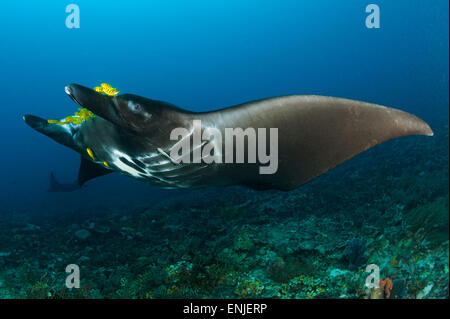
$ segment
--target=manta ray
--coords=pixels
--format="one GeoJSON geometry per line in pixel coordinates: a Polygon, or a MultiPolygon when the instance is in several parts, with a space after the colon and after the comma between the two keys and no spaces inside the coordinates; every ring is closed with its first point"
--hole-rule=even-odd
{"type": "MultiPolygon", "coordinates": [[[[314,95],[295,95],[275,97],[254,101],[209,112],[193,112],[163,101],[154,100],[131,94],[105,94],[77,84],[70,84],[65,87],[65,91],[73,101],[85,109],[88,115],[76,117],[76,121],[63,120],[59,121],[46,120],[33,115],[25,115],[24,120],[31,128],[78,152],[82,156],[77,182],[78,187],[90,180],[114,172],[118,172],[161,188],[195,188],[240,185],[247,186],[257,190],[274,189],[287,191],[295,189],[366,150],[388,140],[409,135],[421,135],[432,136],[433,132],[427,123],[412,114],[393,108],[349,99],[314,95]],[[200,123],[197,128],[201,135],[213,130],[226,136],[226,128],[254,128],[258,130],[255,143],[244,140],[244,147],[236,145],[228,150],[235,153],[231,162],[226,160],[225,155],[217,146],[222,142],[214,137],[191,148],[187,154],[190,159],[196,153],[201,161],[177,161],[172,154],[175,147],[190,144],[195,137],[194,123],[200,123]],[[261,167],[267,166],[267,161],[251,157],[250,150],[257,150],[276,151],[277,159],[276,170],[268,174],[261,174],[261,167]],[[253,161],[236,161],[237,151],[244,149],[244,159],[253,158],[253,161]],[[181,138],[174,140],[170,134],[178,128],[184,128],[181,138]],[[270,141],[258,133],[264,128],[271,134],[270,141]],[[272,140],[274,131],[277,135],[277,140],[272,140]],[[214,161],[208,161],[207,156],[213,156],[214,161]]],[[[53,182],[61,190],[65,190],[52,177],[53,182]]],[[[67,187],[71,190],[77,187],[67,187]]]]}

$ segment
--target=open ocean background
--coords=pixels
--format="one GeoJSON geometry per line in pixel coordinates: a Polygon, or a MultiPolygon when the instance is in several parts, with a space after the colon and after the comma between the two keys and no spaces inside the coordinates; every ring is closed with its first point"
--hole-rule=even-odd
{"type": "MultiPolygon", "coordinates": [[[[381,9],[381,29],[368,29],[365,25],[367,1],[355,0],[338,1],[332,0],[308,1],[289,0],[221,1],[132,0],[124,1],[72,1],[80,7],[80,29],[69,29],[65,26],[67,1],[37,1],[3,0],[0,9],[0,95],[1,101],[0,216],[16,216],[12,225],[6,218],[2,226],[10,231],[21,219],[43,229],[50,223],[47,234],[58,233],[56,219],[78,214],[77,225],[60,232],[73,233],[100,209],[106,221],[110,210],[119,215],[177,201],[178,208],[168,208],[166,213],[182,216],[183,208],[192,207],[203,212],[211,207],[210,199],[221,209],[220,198],[237,198],[256,214],[265,212],[259,203],[276,198],[281,204],[295,201],[292,194],[277,192],[255,192],[239,188],[199,190],[161,190],[115,173],[89,182],[81,190],[71,193],[48,193],[50,171],[54,171],[60,182],[72,182],[78,174],[79,155],[29,128],[22,120],[23,114],[33,114],[47,118],[61,118],[74,113],[78,108],[63,90],[67,83],[78,83],[92,88],[105,81],[121,91],[169,102],[192,111],[213,110],[261,98],[292,94],[313,94],[351,98],[398,108],[413,113],[428,122],[436,134],[433,138],[409,137],[384,144],[347,163],[327,177],[321,177],[304,190],[313,194],[308,200],[308,206],[334,211],[335,197],[344,198],[355,192],[344,193],[356,169],[363,175],[371,197],[343,200],[342,210],[375,202],[384,196],[391,196],[396,204],[413,210],[420,203],[408,204],[389,191],[392,181],[383,177],[395,172],[400,166],[409,179],[402,179],[404,188],[417,182],[414,178],[433,170],[440,178],[433,182],[438,193],[430,193],[429,203],[440,197],[447,198],[442,214],[448,214],[448,184],[449,60],[449,9],[447,0],[374,0],[381,9]],[[320,191],[330,186],[330,181],[338,181],[336,193],[320,191]]],[[[0,251],[21,261],[21,253],[33,250],[32,245],[15,248],[7,245],[4,238],[0,251]]],[[[177,265],[176,259],[189,254],[184,252],[155,261],[155,265],[177,265]]],[[[98,296],[118,297],[117,291],[121,287],[120,280],[107,292],[98,287],[98,296]]],[[[28,237],[15,237],[19,232],[13,232],[10,239],[21,245],[28,237]]],[[[52,272],[41,264],[31,266],[37,273],[52,272]]],[[[0,284],[2,273],[11,261],[2,261],[0,255],[0,284]]],[[[289,266],[290,255],[277,252],[289,266]]],[[[131,262],[135,256],[122,262],[115,259],[117,265],[131,262]]],[[[304,201],[288,207],[306,207],[304,201]]],[[[405,191],[411,198],[422,195],[405,191]]],[[[286,282],[289,278],[278,278],[275,282],[286,282]]],[[[206,294],[193,288],[201,297],[206,294]]],[[[284,223],[281,214],[277,223],[284,223]]]]}

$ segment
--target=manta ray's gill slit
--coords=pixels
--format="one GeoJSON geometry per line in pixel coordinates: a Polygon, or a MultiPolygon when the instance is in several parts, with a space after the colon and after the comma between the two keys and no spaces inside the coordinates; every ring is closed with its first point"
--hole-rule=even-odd
{"type": "Polygon", "coordinates": [[[199,166],[189,167],[189,169],[182,172],[180,172],[179,168],[178,170],[162,171],[164,178],[170,179],[181,178],[184,180],[190,175],[196,173],[200,172],[199,171],[204,169],[208,167],[208,165],[202,165],[204,166],[199,166]],[[173,174],[175,172],[178,174],[173,174]]]}
{"type": "Polygon", "coordinates": [[[165,184],[175,184],[175,182],[168,180],[167,180],[164,178],[160,176],[152,174],[151,173],[147,171],[147,176],[150,178],[154,179],[158,181],[158,183],[165,184]]]}
{"type": "Polygon", "coordinates": [[[173,163],[169,160],[160,160],[154,163],[148,164],[145,165],[148,167],[153,167],[168,166],[169,163],[172,167],[173,163]]]}
{"type": "Polygon", "coordinates": [[[112,153],[118,156],[117,158],[120,162],[118,169],[124,171],[129,174],[133,172],[137,173],[137,177],[144,180],[147,180],[157,186],[168,188],[190,187],[189,186],[191,182],[201,177],[194,174],[208,167],[208,165],[185,165],[175,164],[168,160],[157,160],[156,164],[154,160],[164,156],[161,154],[150,153],[150,155],[140,156],[136,158],[121,156],[123,153],[117,150],[112,153]],[[176,185],[176,187],[172,187],[168,185],[176,185]]]}
{"type": "Polygon", "coordinates": [[[148,154],[144,156],[142,156],[141,155],[140,160],[145,162],[150,161],[151,161],[156,157],[162,157],[162,154],[161,154],[157,152],[153,152],[153,153],[148,154]]]}
{"type": "Polygon", "coordinates": [[[150,182],[159,186],[168,184],[166,183],[168,182],[163,181],[155,176],[151,174],[147,173],[139,173],[139,177],[146,181],[152,180],[150,182]]]}
{"type": "Polygon", "coordinates": [[[180,164],[176,161],[168,154],[163,150],[161,148],[157,148],[158,152],[159,152],[166,157],[173,163],[176,164],[180,164]]]}
{"type": "Polygon", "coordinates": [[[143,157],[139,157],[139,160],[147,167],[152,166],[156,166],[165,165],[169,163],[172,164],[172,162],[166,158],[166,157],[161,154],[158,153],[157,156],[153,156],[149,157],[147,156],[143,157]]]}
{"type": "Polygon", "coordinates": [[[161,175],[167,176],[166,174],[172,173],[174,172],[178,172],[178,174],[172,176],[182,176],[186,171],[186,174],[191,172],[192,171],[197,170],[200,168],[207,167],[207,165],[202,166],[194,165],[196,166],[178,165],[176,166],[171,166],[167,168],[162,169],[158,169],[148,168],[146,169],[154,175],[162,174],[161,175]]]}
{"type": "Polygon", "coordinates": [[[177,167],[170,166],[167,168],[160,168],[156,169],[148,167],[146,169],[149,173],[153,174],[157,174],[162,172],[166,172],[176,170],[179,168],[177,167]]]}
{"type": "Polygon", "coordinates": [[[162,168],[155,169],[151,168],[147,168],[152,174],[154,176],[167,183],[175,184],[179,187],[190,187],[194,181],[201,179],[204,176],[198,172],[210,167],[210,165],[204,161],[209,157],[211,157],[211,155],[202,156],[203,164],[194,163],[172,166],[166,169],[160,169],[162,168]]]}
{"type": "Polygon", "coordinates": [[[146,179],[150,179],[160,185],[174,184],[174,182],[153,174],[149,169],[145,169],[138,166],[132,158],[126,154],[116,149],[112,153],[114,154],[113,165],[119,170],[134,177],[139,178],[146,179]]]}
{"type": "Polygon", "coordinates": [[[125,164],[131,167],[135,170],[141,173],[145,173],[147,172],[133,162],[124,157],[120,156],[122,157],[119,157],[119,160],[125,164]]]}
{"type": "Polygon", "coordinates": [[[185,179],[189,176],[199,171],[209,167],[209,163],[213,163],[212,154],[207,154],[201,158],[200,163],[180,163],[175,165],[171,161],[167,160],[159,161],[155,163],[149,163],[148,158],[142,157],[138,159],[147,162],[145,169],[147,173],[159,178],[167,179],[172,180],[177,179],[175,182],[185,179]],[[198,164],[203,163],[203,166],[198,164]]]}
{"type": "Polygon", "coordinates": [[[146,167],[146,166],[143,162],[138,159],[135,158],[134,161],[134,163],[140,167],[141,168],[145,169],[146,167]]]}
{"type": "Polygon", "coordinates": [[[174,168],[174,164],[163,155],[160,153],[152,153],[149,155],[141,156],[135,159],[134,158],[134,162],[142,168],[146,170],[149,174],[156,173],[163,171],[178,168],[176,167],[174,168]]]}
{"type": "Polygon", "coordinates": [[[125,159],[126,159],[128,163],[132,163],[132,159],[126,154],[116,149],[115,148],[111,154],[115,155],[112,162],[118,169],[135,177],[140,177],[139,173],[146,173],[145,171],[141,170],[141,172],[140,172],[133,167],[128,165],[120,158],[125,159]]]}

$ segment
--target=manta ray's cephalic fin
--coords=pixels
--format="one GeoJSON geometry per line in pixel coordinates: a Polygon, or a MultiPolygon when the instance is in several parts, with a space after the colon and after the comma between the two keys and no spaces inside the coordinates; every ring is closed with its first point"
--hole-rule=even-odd
{"type": "Polygon", "coordinates": [[[60,125],[55,125],[48,123],[48,121],[37,116],[31,115],[24,115],[23,118],[26,123],[31,127],[37,131],[55,140],[55,141],[73,149],[77,147],[74,144],[72,131],[66,126],[60,125]]]}

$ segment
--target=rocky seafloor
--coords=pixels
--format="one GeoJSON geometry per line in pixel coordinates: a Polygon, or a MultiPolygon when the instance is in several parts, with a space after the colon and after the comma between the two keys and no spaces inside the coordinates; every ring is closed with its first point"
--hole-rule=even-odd
{"type": "Polygon", "coordinates": [[[172,197],[149,199],[147,206],[112,209],[96,205],[74,210],[68,205],[56,211],[7,210],[0,213],[0,298],[392,298],[449,298],[449,247],[448,122],[435,127],[435,137],[408,137],[391,141],[366,152],[299,189],[289,192],[267,191],[259,192],[240,187],[200,190],[177,194],[172,197]],[[65,288],[67,264],[77,264],[80,268],[81,288],[65,288]],[[367,288],[365,284],[368,274],[365,267],[370,264],[378,265],[380,272],[380,288],[367,288]]]}

